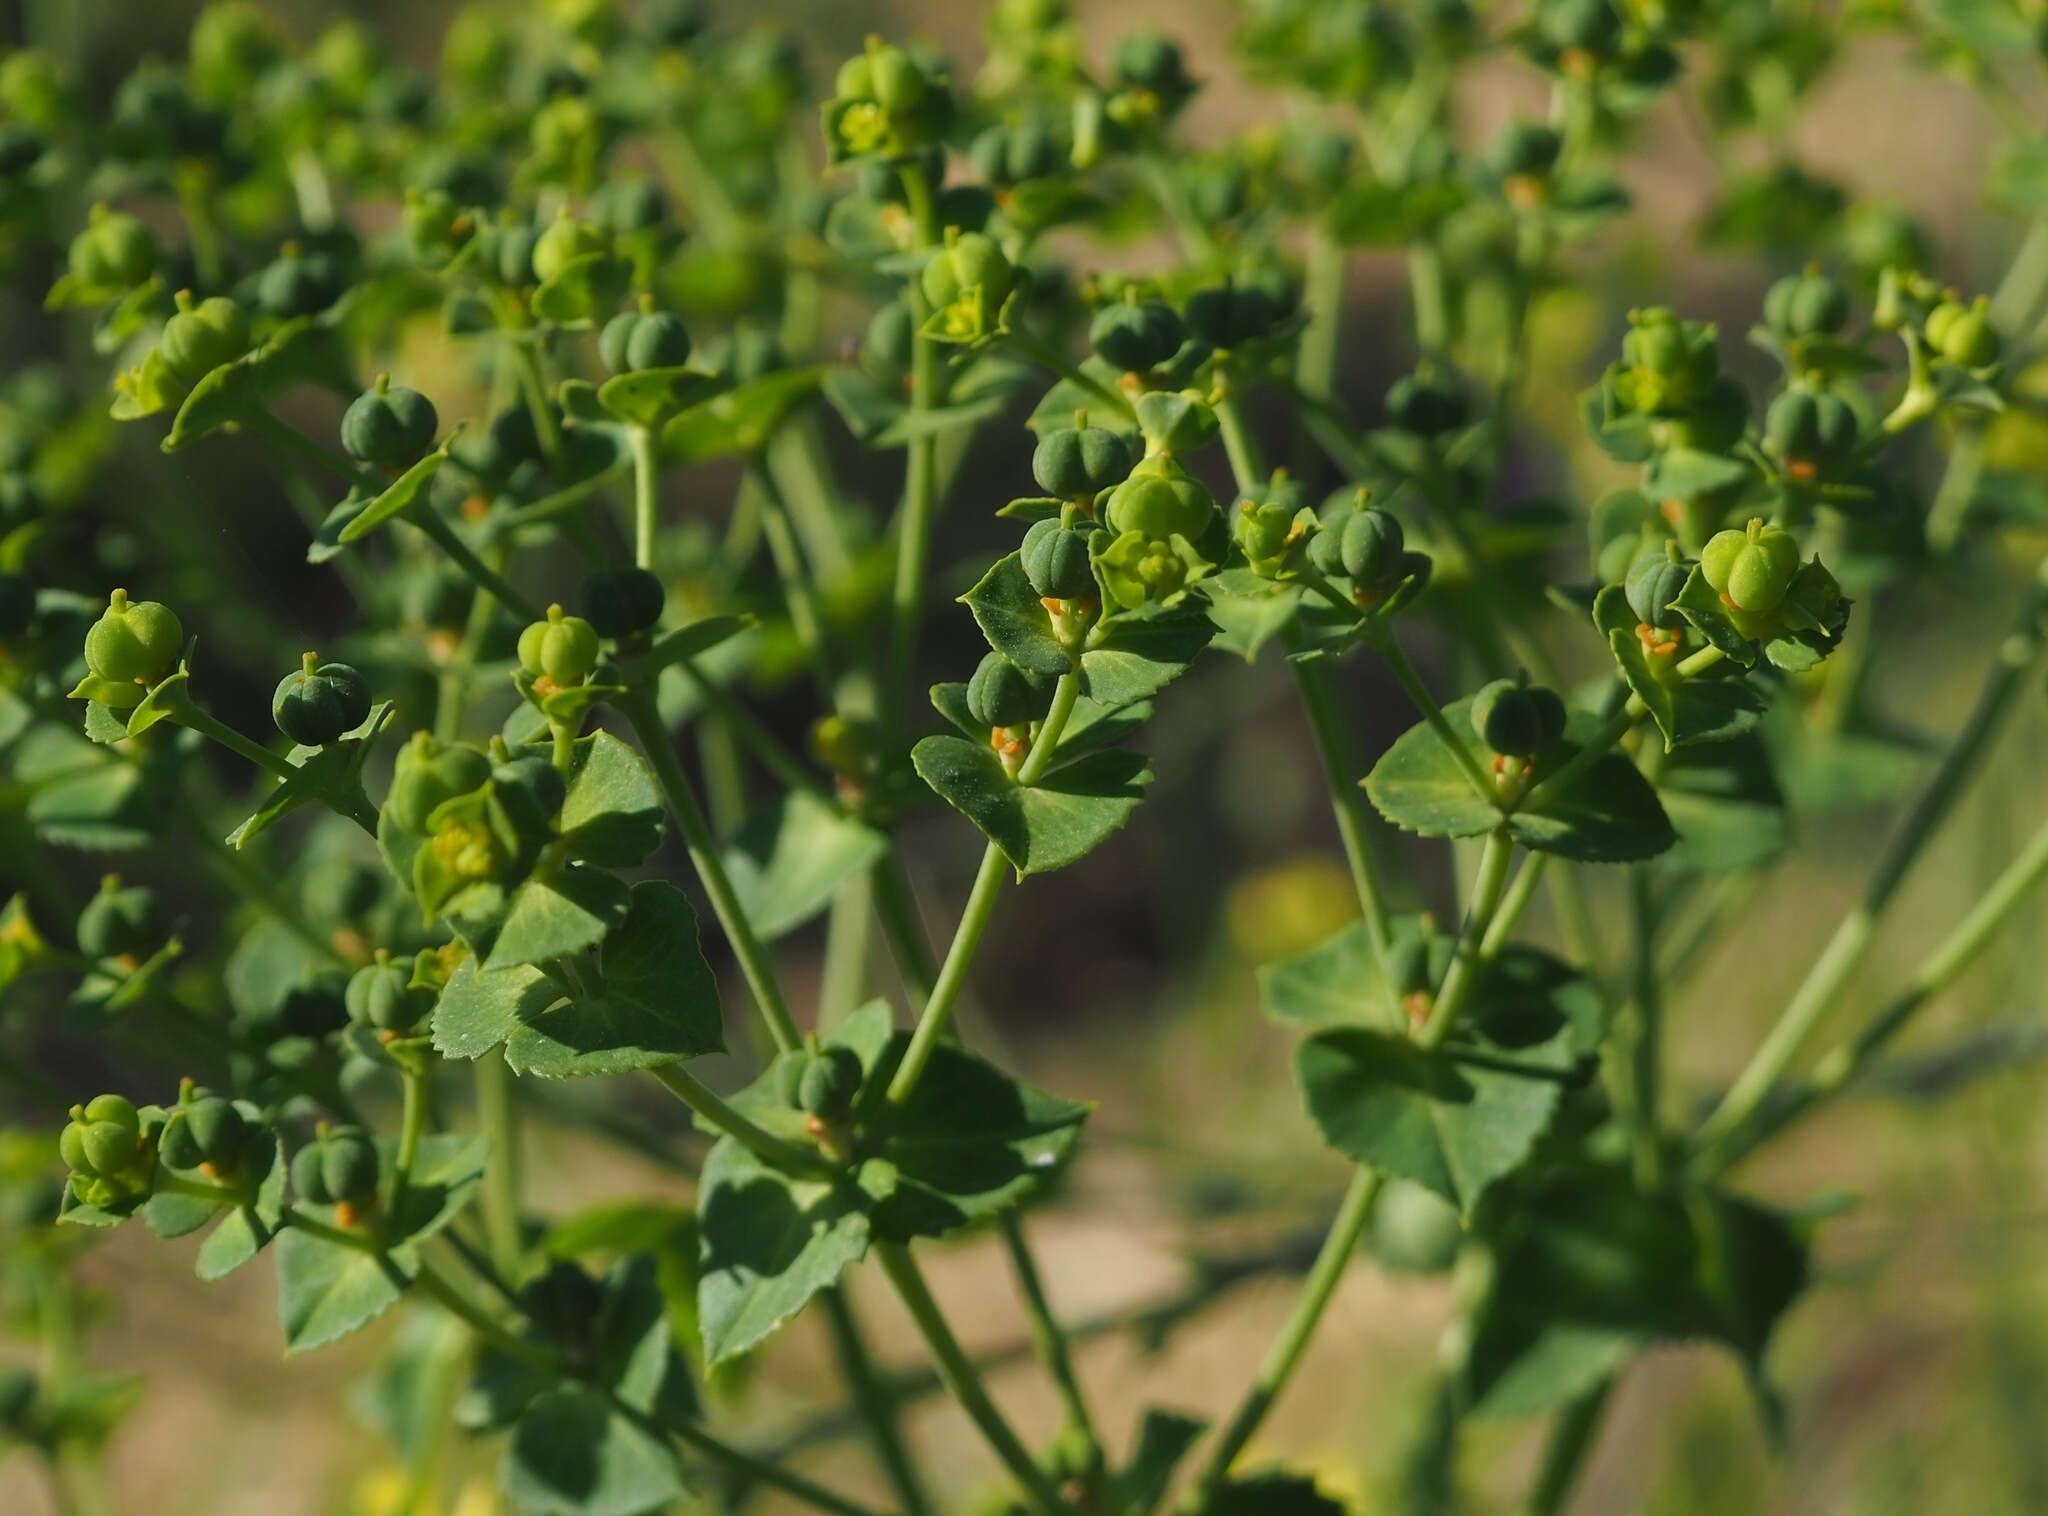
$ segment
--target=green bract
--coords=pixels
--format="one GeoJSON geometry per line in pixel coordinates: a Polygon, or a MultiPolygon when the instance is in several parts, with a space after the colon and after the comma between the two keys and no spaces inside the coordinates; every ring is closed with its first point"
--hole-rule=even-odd
{"type": "Polygon", "coordinates": [[[399,827],[415,834],[427,832],[429,816],[446,800],[476,791],[490,777],[490,759],[478,749],[462,745],[442,745],[427,732],[418,732],[399,756],[383,812],[399,827]]]}
{"type": "Polygon", "coordinates": [[[546,619],[529,624],[518,637],[518,656],[521,667],[535,679],[547,678],[560,688],[581,684],[597,664],[602,653],[600,636],[589,621],[565,614],[560,605],[550,605],[546,619]]]}
{"type": "Polygon", "coordinates": [[[314,653],[306,653],[301,667],[283,678],[273,694],[272,712],[279,731],[300,745],[316,747],[331,743],[362,724],[370,715],[371,695],[367,679],[352,666],[336,663],[321,664],[314,653]]]}
{"type": "Polygon", "coordinates": [[[434,405],[416,390],[393,386],[386,374],[351,403],[341,419],[341,441],[351,456],[364,463],[395,469],[411,465],[431,448],[440,424],[434,405]]]}
{"type": "Polygon", "coordinates": [[[162,604],[153,601],[131,602],[123,588],[113,590],[107,609],[85,634],[84,657],[89,670],[101,679],[117,683],[152,684],[172,669],[183,647],[184,633],[177,616],[162,604]]]}
{"type": "Polygon", "coordinates": [[[1141,529],[1126,529],[1097,556],[1110,597],[1126,609],[1137,610],[1149,604],[1171,605],[1180,601],[1188,589],[1214,568],[1184,534],[1176,531],[1160,536],[1141,529]]]}

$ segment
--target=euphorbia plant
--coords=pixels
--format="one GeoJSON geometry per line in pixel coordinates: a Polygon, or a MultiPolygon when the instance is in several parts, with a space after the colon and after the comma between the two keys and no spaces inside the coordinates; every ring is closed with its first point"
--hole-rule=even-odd
{"type": "MultiPolygon", "coordinates": [[[[1380,1207],[1423,1219],[1415,1255],[1460,1283],[1417,1509],[1435,1509],[1467,1417],[1546,1414],[1553,1428],[1525,1511],[1561,1511],[1628,1363],[1657,1341],[1708,1338],[1739,1357],[1771,1419],[1770,1336],[1807,1285],[1808,1222],[1733,1185],[1736,1165],[1850,1084],[1999,931],[2048,868],[2048,830],[2023,847],[1906,986],[1800,1074],[1896,893],[2043,659],[2043,585],[1975,563],[1976,590],[2021,601],[1971,713],[1842,922],[1791,1000],[1731,1086],[1698,1115],[1665,1095],[1662,1007],[1740,882],[1787,852],[1785,786],[1867,722],[1863,679],[1927,567],[1999,532],[1973,511],[1986,443],[2048,293],[2038,228],[1993,299],[1943,284],[1913,223],[1880,206],[1843,209],[1794,169],[1728,188],[1731,226],[1821,221],[1792,267],[1765,233],[1752,340],[1783,372],[1755,384],[1724,331],[1670,303],[1620,310],[1578,405],[1586,439],[1631,478],[1568,515],[1505,508],[1544,298],[1588,277],[1581,245],[1630,213],[1615,167],[1643,111],[1702,80],[1716,132],[1778,134],[1834,32],[1811,16],[1790,75],[1741,4],[1704,9],[1548,0],[1499,25],[1463,6],[1257,0],[1237,39],[1255,78],[1320,105],[1195,152],[1178,127],[1203,87],[1172,40],[1142,33],[1091,61],[1059,0],[1000,0],[974,79],[924,48],[870,39],[815,102],[791,39],[721,31],[687,0],[554,0],[533,17],[465,10],[430,81],[346,22],[298,49],[247,4],[206,9],[182,64],[145,63],[100,111],[34,50],[0,64],[0,199],[15,276],[77,314],[106,363],[64,394],[20,380],[0,418],[0,805],[37,854],[0,922],[0,990],[64,985],[74,1019],[162,1042],[193,1077],[56,1105],[42,1157],[64,1163],[63,1223],[206,1234],[202,1277],[273,1257],[287,1351],[325,1347],[396,1309],[452,1316],[456,1332],[394,1338],[382,1397],[442,1353],[471,1389],[403,1442],[423,1480],[452,1429],[501,1441],[503,1490],[523,1510],[619,1516],[770,1491],[845,1516],[961,1508],[918,1469],[844,1279],[872,1266],[1000,1466],[1000,1510],[1123,1516],[1341,1511],[1308,1475],[1246,1463],[1380,1207]],[[1322,763],[1357,920],[1259,978],[1313,1128],[1353,1169],[1286,1322],[1225,1420],[1090,1403],[1033,1254],[1026,1219],[1081,1151],[1090,1106],[1030,1086],[962,1037],[955,1016],[1010,892],[1078,862],[1129,822],[1175,757],[1132,747],[1197,658],[1285,668],[1322,763]],[[303,509],[308,558],[355,602],[331,652],[220,566],[207,533],[148,552],[113,530],[159,502],[92,484],[93,411],[185,458],[251,460],[303,509]],[[544,1214],[522,1184],[520,1150],[542,1120],[620,1133],[556,1081],[653,1081],[686,1107],[647,1148],[690,1174],[696,1199],[544,1214]],[[886,1496],[824,1488],[737,1402],[708,1413],[700,1381],[821,1312],[886,1496]],[[1049,1443],[1022,1439],[924,1281],[921,1254],[983,1231],[999,1235],[1062,1412],[1049,1443]],[[1343,383],[1348,249],[1404,249],[1413,325],[1348,334],[1410,364],[1380,399],[1343,383]],[[982,861],[936,943],[912,901],[903,817],[944,803],[982,836],[982,861]],[[1453,82],[1473,60],[1505,50],[1550,79],[1552,111],[1476,145],[1460,129],[1453,82]],[[1413,709],[1367,762],[1339,669],[1382,664],[1413,709]],[[841,440],[902,463],[896,507],[874,522],[834,470],[841,440]],[[1456,909],[1438,913],[1393,832],[1465,842],[1456,909]],[[955,606],[933,546],[942,514],[996,522],[955,606]],[[83,905],[68,897],[76,850],[198,885],[173,897],[110,873],[83,905]],[[231,671],[273,682],[274,737],[221,716],[231,671]],[[779,939],[824,914],[824,973],[801,994],[779,939]],[[1097,269],[1107,239],[1141,225],[1176,248],[1097,269]],[[1529,941],[1523,915],[1547,894],[1568,930],[1563,952],[1529,941]],[[808,683],[805,741],[761,691],[808,683]],[[74,499],[109,529],[91,544],[55,530],[74,499]],[[1029,477],[995,443],[1020,424],[1031,433],[1029,477]],[[715,960],[744,986],[728,1018],[715,960]]],[[[117,1396],[74,1371],[0,1382],[0,1427],[64,1465],[103,1436],[117,1396]]],[[[1905,9],[1884,18],[1997,77],[1983,34],[1905,9]]],[[[55,1244],[2,1265],[61,1292],[55,1244]]],[[[1061,996],[1091,994],[1048,947],[1061,996]]]]}

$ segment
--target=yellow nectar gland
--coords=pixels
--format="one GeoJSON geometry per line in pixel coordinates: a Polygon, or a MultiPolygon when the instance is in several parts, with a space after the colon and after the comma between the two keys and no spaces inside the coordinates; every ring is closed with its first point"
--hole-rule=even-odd
{"type": "Polygon", "coordinates": [[[1648,653],[1654,656],[1671,656],[1678,650],[1681,635],[1676,629],[1666,630],[1657,628],[1647,623],[1640,623],[1636,629],[1636,635],[1648,653]]]}
{"type": "Polygon", "coordinates": [[[344,1200],[337,1204],[335,1218],[338,1225],[345,1230],[353,1230],[359,1227],[363,1219],[357,1206],[352,1202],[344,1200]]]}
{"type": "Polygon", "coordinates": [[[1427,1022],[1433,1009],[1433,997],[1428,991],[1416,990],[1403,995],[1401,1003],[1412,1033],[1419,1033],[1427,1022]]]}

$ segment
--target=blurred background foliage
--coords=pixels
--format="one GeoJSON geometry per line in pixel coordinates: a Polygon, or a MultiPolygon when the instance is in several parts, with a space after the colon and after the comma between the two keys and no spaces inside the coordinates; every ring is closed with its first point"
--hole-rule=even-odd
{"type": "MultiPolygon", "coordinates": [[[[1271,1335],[1345,1171],[1296,1109],[1284,1035],[1257,1016],[1253,966],[1321,940],[1353,911],[1313,753],[1283,677],[1205,661],[1158,714],[1154,748],[1175,756],[1131,827],[1053,887],[1021,891],[984,953],[972,1032],[1035,1083],[1104,1102],[1089,1137],[1095,1157],[1039,1229],[1062,1315],[1085,1323],[1227,1290],[1159,1351],[1127,1324],[1089,1339],[1082,1369],[1113,1428],[1153,1399],[1220,1413],[1271,1335]]],[[[2048,972],[2048,905],[2037,904],[1921,1025],[1894,1076],[1801,1131],[1754,1170],[1754,1189],[1825,1215],[1818,1287],[1788,1319],[1773,1356],[1790,1408],[1788,1446],[1772,1450],[1731,1360],[1707,1350],[1661,1350],[1634,1371],[1574,1509],[1582,1516],[1963,1511],[1982,1516],[2048,1512],[2048,1238],[2041,987],[2048,972]]],[[[1966,290],[1993,284],[2024,227],[1985,198],[1999,111],[1903,41],[1851,39],[1785,133],[1717,147],[1688,88],[1659,104],[1623,172],[1639,213],[1578,255],[1597,285],[1543,298],[1524,406],[1546,431],[1521,438],[1508,477],[1509,499],[1588,498],[1619,475],[1579,437],[1574,400],[1611,346],[1621,310],[1653,299],[1742,332],[1767,284],[1832,229],[1829,194],[1815,192],[1815,226],[1757,210],[1753,188],[1789,163],[1853,196],[1896,199],[1933,228],[1939,271],[1966,290]]],[[[204,1287],[131,1227],[83,1257],[86,1357],[131,1379],[107,1386],[109,1409],[135,1403],[109,1450],[108,1506],[162,1516],[397,1512],[408,1497],[376,1428],[333,1411],[377,1354],[381,1330],[289,1370],[279,1362],[268,1271],[204,1287]]],[[[79,590],[98,594],[101,570],[147,562],[175,575],[165,599],[202,601],[210,575],[236,584],[209,612],[226,717],[261,723],[278,622],[319,636],[343,633],[349,602],[303,555],[304,532],[257,456],[217,446],[162,459],[149,436],[87,420],[40,483],[65,503],[79,590]],[[205,550],[174,555],[171,539],[198,529],[205,550]]],[[[1400,1509],[1452,1285],[1401,1268],[1354,1271],[1261,1449],[1306,1466],[1365,1510],[1400,1509]]],[[[1839,796],[1784,869],[1741,885],[1734,928],[1691,972],[1667,1014],[1676,1100],[1702,1099],[1737,1068],[1877,854],[1884,813],[1839,796]]],[[[1859,1012],[1912,965],[2047,803],[2048,712],[2036,697],[1908,889],[1844,1014],[1859,1012]]],[[[179,56],[196,6],[188,0],[18,0],[0,9],[0,42],[46,45],[101,99],[146,55],[179,56]]],[[[983,6],[963,0],[725,0],[720,28],[784,27],[819,79],[869,31],[929,37],[968,69],[979,55],[983,6]]],[[[1078,7],[1092,55],[1143,23],[1171,28],[1206,87],[1187,117],[1198,143],[1281,119],[1282,106],[1243,83],[1227,52],[1240,10],[1217,0],[1120,0],[1078,7]]],[[[1871,695],[1905,730],[1952,731],[1975,667],[2006,612],[1956,584],[1936,628],[1892,637],[1871,695]]],[[[1338,388],[1362,418],[1410,363],[1401,254],[1355,253],[1338,388]]],[[[39,1123],[57,1118],[56,1090],[90,1089],[133,1060],[66,1031],[60,1007],[17,996],[0,1008],[8,1047],[51,1082],[0,1088],[0,1113],[39,1123]]],[[[561,1130],[535,1145],[531,1183],[541,1210],[629,1193],[684,1194],[675,1177],[561,1130]]],[[[48,278],[16,269],[0,289],[1,383],[99,372],[36,300],[48,278]]],[[[932,1273],[970,1349],[1003,1350],[1026,1331],[988,1242],[936,1258],[932,1273]]],[[[298,39],[344,17],[362,20],[427,71],[452,5],[430,0],[266,4],[298,39]]],[[[59,1246],[38,1223],[51,1151],[27,1139],[0,1144],[0,1244],[18,1260],[59,1246]]],[[[1478,1423],[1460,1469],[1475,1498],[1501,1509],[1528,1480],[1535,1427],[1478,1423]]],[[[952,910],[979,848],[949,814],[926,819],[908,847],[934,920],[952,910]]],[[[821,1327],[807,1322],[750,1386],[765,1419],[801,1420],[826,1351],[821,1327]]],[[[1505,60],[1474,71],[1459,108],[1471,141],[1544,102],[1541,78],[1505,60]]],[[[85,855],[38,860],[16,832],[0,831],[0,890],[77,903],[96,869],[85,855]]],[[[944,1488],[988,1473],[956,1410],[930,1398],[911,1417],[912,1436],[944,1488]]],[[[993,502],[1017,491],[1028,470],[1021,428],[984,432],[960,494],[993,502]]],[[[1003,537],[983,509],[952,510],[936,556],[954,593],[1003,537]]],[[[1343,677],[1375,751],[1412,719],[1392,683],[1355,660],[1343,677]]],[[[2012,418],[1993,429],[1993,462],[2018,471],[2048,464],[2048,429],[2012,418]]],[[[0,1461],[0,1511],[35,1516],[57,1509],[29,1460],[0,1461]]],[[[1393,1208],[1373,1241],[1385,1258],[1412,1265],[1438,1219],[1393,1208]]],[[[1033,1438],[1056,1424],[1050,1395],[998,1373],[994,1386],[1033,1438]]],[[[480,1516],[498,1501],[485,1461],[445,1477],[453,1511],[480,1516]]],[[[691,476],[690,509],[716,522],[736,480],[716,466],[691,476]]],[[[864,1299],[893,1362],[921,1362],[889,1299],[864,1299]]],[[[964,678],[966,643],[935,632],[925,657],[931,677],[964,678]]],[[[872,1485],[859,1452],[821,1455],[834,1481],[872,1485]]],[[[1415,846],[1416,876],[1446,894],[1443,856],[1415,846]]],[[[617,1095],[624,1123],[667,1115],[632,1090],[617,1095]]],[[[799,996],[818,943],[804,935],[788,954],[799,996]]],[[[1723,351],[1752,378],[1768,361],[1730,341],[1723,351]]],[[[2048,543],[2024,531],[2005,540],[2016,561],[2048,543]]],[[[34,1293],[0,1303],[18,1323],[39,1308],[34,1293]]],[[[807,702],[792,688],[783,725],[799,733],[807,702]]],[[[225,904],[189,899],[193,932],[225,904]]],[[[888,463],[854,487],[885,499],[888,463]]],[[[1568,652],[1590,676],[1599,653],[1590,639],[1568,652]]],[[[2042,99],[2002,106],[2038,119],[2042,99]]]]}

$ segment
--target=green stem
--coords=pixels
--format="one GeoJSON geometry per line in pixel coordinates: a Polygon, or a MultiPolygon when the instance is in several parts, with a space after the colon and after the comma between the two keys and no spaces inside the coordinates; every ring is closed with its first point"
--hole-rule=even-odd
{"type": "Polygon", "coordinates": [[[476,1106],[480,1126],[489,1143],[489,1160],[485,1170],[480,1201],[492,1264],[503,1278],[516,1281],[522,1272],[523,1248],[519,1222],[520,1160],[519,1130],[512,1074],[501,1053],[495,1051],[478,1060],[475,1071],[476,1106]]]}
{"type": "Polygon", "coordinates": [[[760,718],[698,668],[694,659],[684,658],[676,663],[696,691],[708,711],[725,723],[738,741],[746,747],[772,776],[789,788],[806,790],[825,799],[828,793],[824,785],[760,718]]]}
{"type": "Polygon", "coordinates": [[[811,583],[784,497],[757,453],[749,458],[744,479],[760,499],[762,525],[790,619],[800,644],[810,662],[823,699],[830,705],[834,688],[834,676],[811,583]]]}
{"type": "Polygon", "coordinates": [[[1239,496],[1249,498],[1265,480],[1268,472],[1262,448],[1246,421],[1235,392],[1229,389],[1226,382],[1213,399],[1213,409],[1239,496]]]}
{"type": "Polygon", "coordinates": [[[671,814],[721,926],[738,961],[758,1009],[779,1049],[786,1051],[800,1045],[801,1036],[790,1013],[767,950],[752,929],[725,870],[716,843],[649,691],[635,688],[618,702],[650,763],[671,814]]]}
{"type": "Polygon", "coordinates": [[[1482,947],[1501,906],[1514,849],[1514,839],[1503,824],[1488,832],[1473,883],[1472,898],[1454,957],[1417,1040],[1425,1049],[1439,1046],[1456,1025],[1480,979],[1484,961],[1482,947]]]}
{"type": "Polygon", "coordinates": [[[779,1138],[760,1127],[676,1063],[649,1070],[653,1078],[701,1116],[773,1166],[790,1172],[815,1174],[830,1168],[819,1152],[779,1138]]]}
{"type": "Polygon", "coordinates": [[[239,418],[242,424],[282,449],[340,479],[368,498],[373,498],[386,488],[383,481],[342,454],[309,437],[266,410],[258,408],[239,418]]]}
{"type": "Polygon", "coordinates": [[[297,769],[281,755],[267,749],[233,728],[218,720],[188,699],[172,711],[171,719],[228,749],[283,781],[297,775],[297,769]]]}
{"type": "Polygon", "coordinates": [[[403,1097],[400,1135],[394,1165],[391,1207],[395,1214],[401,1209],[417,1157],[420,1142],[425,1130],[428,1112],[428,1078],[425,1069],[407,1066],[401,1068],[403,1097]]]}
{"type": "Polygon", "coordinates": [[[991,1398],[975,1366],[960,1347],[905,1244],[877,1240],[871,1250],[898,1293],[933,1356],[942,1379],[1011,1474],[1043,1513],[1053,1516],[1068,1509],[1057,1490],[1015,1434],[991,1398]]]}
{"type": "Polygon", "coordinates": [[[817,993],[817,1020],[820,1033],[836,1028],[861,1001],[868,981],[874,884],[873,870],[849,876],[835,891],[829,908],[824,948],[820,962],[817,993]]]}
{"type": "Polygon", "coordinates": [[[504,340],[509,344],[514,368],[544,454],[551,463],[560,461],[563,453],[564,439],[560,423],[548,398],[546,382],[534,341],[522,334],[508,334],[504,340]]]}
{"type": "Polygon", "coordinates": [[[1546,875],[1552,854],[1530,851],[1516,872],[1479,947],[1481,962],[1489,962],[1500,954],[1512,938],[1520,919],[1533,899],[1536,890],[1546,875]]]}
{"type": "Polygon", "coordinates": [[[1491,805],[1498,805],[1500,792],[1487,776],[1469,746],[1450,724],[1396,639],[1390,632],[1367,622],[1365,635],[1369,643],[1385,662],[1418,711],[1456,761],[1475,791],[1491,805]]]}
{"type": "Polygon", "coordinates": [[[892,1386],[876,1367],[844,1288],[836,1287],[819,1294],[850,1397],[865,1424],[877,1459],[903,1505],[905,1516],[934,1516],[935,1510],[901,1434],[898,1399],[892,1386]]]}
{"type": "Polygon", "coordinates": [[[876,1510],[839,1494],[775,1464],[746,1453],[705,1432],[695,1421],[658,1422],[659,1429],[703,1456],[752,1481],[781,1492],[832,1516],[882,1516],[876,1510]]]}
{"type": "MultiPolygon", "coordinates": [[[[931,545],[940,492],[936,433],[913,438],[907,446],[904,488],[897,519],[897,561],[891,593],[890,659],[881,699],[882,729],[893,736],[901,727],[922,619],[931,545]]],[[[920,334],[914,340],[911,381],[911,407],[914,412],[934,410],[941,402],[943,371],[939,344],[920,334]]],[[[921,246],[929,247],[939,240],[936,205],[921,168],[909,167],[901,175],[921,246]]],[[[906,282],[904,297],[918,329],[931,314],[917,278],[906,282]]]]}
{"type": "MultiPolygon", "coordinates": [[[[982,938],[1009,874],[1009,864],[1001,849],[993,841],[987,847],[954,936],[906,1051],[887,1090],[888,1102],[899,1107],[906,1103],[918,1084],[938,1042],[944,1036],[982,938]]],[[[1070,672],[1059,679],[1052,704],[1016,777],[1020,787],[1033,784],[1051,762],[1079,694],[1079,676],[1070,672]]]]}
{"type": "Polygon", "coordinates": [[[1626,1093],[1625,1105],[1632,1145],[1635,1177],[1638,1187],[1653,1194],[1661,1187],[1663,1166],[1659,1080],[1661,1053],[1661,991],[1656,962],[1656,925],[1650,870],[1638,864],[1629,869],[1630,922],[1633,941],[1633,988],[1625,1006],[1621,1056],[1626,1060],[1622,1078],[1626,1093]]]}
{"type": "MultiPolygon", "coordinates": [[[[1289,662],[1326,777],[1339,834],[1376,963],[1391,988],[1387,967],[1391,940],[1389,913],[1372,856],[1369,817],[1351,737],[1337,708],[1326,663],[1317,660],[1289,662]]],[[[1398,1018],[1399,1006],[1391,1007],[1398,1018]]]]}
{"type": "Polygon", "coordinates": [[[1555,1416],[1534,1484],[1517,1512],[1517,1516],[1562,1516],[1592,1450],[1615,1382],[1610,1377],[1562,1408],[1555,1416]]]}
{"type": "Polygon", "coordinates": [[[627,429],[634,469],[634,519],[635,565],[643,569],[652,569],[658,525],[659,464],[655,433],[648,427],[634,426],[627,429]]]}
{"type": "Polygon", "coordinates": [[[1121,1502],[1114,1499],[1103,1477],[1106,1455],[1073,1364],[1068,1338],[1052,1310],[1018,1212],[1004,1212],[1000,1219],[999,1228],[1027,1309],[1034,1346],[1060,1400],[1067,1427],[1081,1439],[1086,1454],[1090,1483],[1098,1487],[1113,1512],[1121,1509],[1121,1502]]]}
{"type": "Polygon", "coordinates": [[[1136,420],[1135,406],[1126,395],[1095,378],[1035,335],[1018,327],[1006,333],[1000,340],[1018,354],[1047,368],[1064,380],[1085,391],[1117,415],[1128,420],[1136,420]]]}
{"type": "Polygon", "coordinates": [[[2025,600],[2018,627],[2000,645],[1970,716],[1870,877],[1858,904],[1845,916],[1759,1048],[1699,1130],[1696,1141],[1702,1154],[1711,1154],[1756,1116],[1791,1068],[1861,962],[1875,935],[1878,922],[1911,868],[1964,788],[2042,661],[2044,642],[2039,620],[2048,574],[2046,559],[2025,600]]]}
{"type": "Polygon", "coordinates": [[[1811,1080],[1784,1100],[1773,1102],[1746,1124],[1733,1129],[1721,1144],[1700,1154],[1700,1166],[1709,1178],[1718,1176],[1742,1157],[1853,1083],[1922,1008],[1955,981],[2006,925],[2048,874],[2048,824],[2044,824],[1963,919],[1923,962],[1901,990],[1889,1000],[1853,1038],[1818,1061],[1811,1080]]]}
{"type": "Polygon", "coordinates": [[[403,518],[418,528],[481,588],[521,619],[529,622],[543,619],[544,613],[472,550],[451,524],[428,504],[417,503],[402,513],[403,518]]]}
{"type": "Polygon", "coordinates": [[[517,1335],[493,1318],[458,1288],[429,1261],[421,1260],[415,1280],[429,1296],[469,1327],[495,1350],[552,1376],[564,1376],[564,1365],[554,1353],[517,1335]]]}
{"type": "Polygon", "coordinates": [[[915,1005],[923,1006],[933,991],[937,969],[900,853],[893,848],[874,866],[874,906],[904,985],[906,997],[915,1005]]]}
{"type": "Polygon", "coordinates": [[[1361,1167],[1354,1175],[1294,1307],[1258,1371],[1250,1389],[1207,1458],[1184,1509],[1202,1512],[1227,1480],[1232,1464],[1256,1431],[1294,1371],[1342,1277],[1368,1221],[1382,1181],[1378,1171],[1361,1167]]]}

